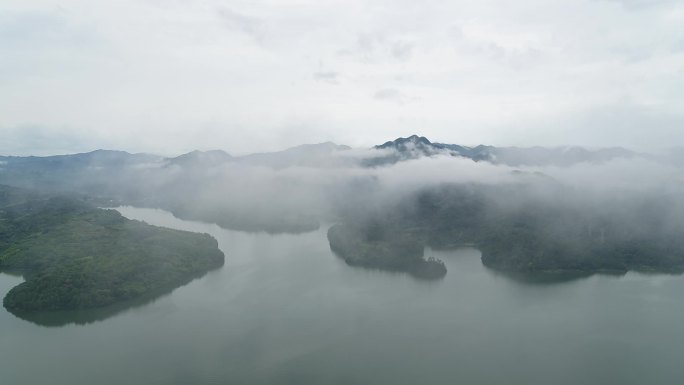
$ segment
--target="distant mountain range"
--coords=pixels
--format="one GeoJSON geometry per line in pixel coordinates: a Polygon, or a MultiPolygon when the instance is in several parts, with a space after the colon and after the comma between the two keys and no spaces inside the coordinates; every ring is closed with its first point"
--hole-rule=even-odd
{"type": "Polygon", "coordinates": [[[212,167],[220,165],[233,160],[234,158],[229,154],[222,150],[201,151],[197,150],[184,154],[174,158],[169,158],[165,160],[166,166],[178,166],[186,168],[201,168],[212,167]]]}
{"type": "Polygon", "coordinates": [[[124,151],[104,150],[96,150],[91,152],[65,155],[58,155],[41,157],[33,156],[24,157],[16,156],[0,156],[0,168],[6,168],[10,166],[15,169],[32,169],[36,167],[40,167],[50,169],[65,169],[82,168],[86,167],[91,168],[102,168],[132,166],[137,164],[154,162],[163,158],[153,155],[141,153],[139,154],[132,154],[124,151]]]}
{"type": "Polygon", "coordinates": [[[163,167],[179,167],[185,169],[207,169],[231,163],[241,165],[265,167],[279,169],[296,166],[318,167],[360,165],[368,167],[376,167],[394,164],[398,162],[426,157],[441,156],[449,156],[466,158],[478,162],[487,162],[515,167],[528,166],[569,166],[579,163],[601,163],[620,158],[645,158],[662,161],[677,165],[684,165],[684,149],[676,148],[659,157],[636,152],[620,147],[603,148],[594,150],[576,146],[562,147],[499,147],[483,145],[472,147],[455,144],[432,142],[423,136],[414,135],[400,138],[373,147],[363,153],[350,153],[351,147],[330,142],[315,144],[306,144],[275,152],[258,153],[241,156],[232,156],[223,150],[195,151],[169,158],[143,153],[133,154],[122,151],[98,150],[87,153],[41,157],[0,156],[0,172],[5,171],[25,172],[36,168],[41,170],[102,169],[154,166],[163,167]]]}
{"type": "Polygon", "coordinates": [[[294,147],[282,151],[263,153],[258,153],[234,157],[222,150],[202,151],[195,151],[172,158],[167,158],[163,161],[167,167],[175,165],[185,168],[209,168],[231,163],[253,166],[267,167],[277,169],[294,166],[318,166],[328,164],[330,158],[335,152],[350,150],[349,146],[340,145],[330,142],[316,144],[307,144],[294,147]]]}
{"type": "MultiPolygon", "coordinates": [[[[349,147],[330,142],[297,146],[282,151],[233,156],[222,150],[194,151],[175,157],[165,157],[143,153],[133,154],[122,151],[100,150],[86,153],[40,157],[0,156],[0,184],[52,192],[77,192],[100,200],[104,206],[116,202],[166,208],[177,213],[186,212],[187,197],[205,194],[209,190],[222,191],[225,185],[237,182],[242,176],[250,178],[240,170],[228,170],[232,167],[261,168],[277,170],[295,167],[316,168],[326,173],[343,168],[367,168],[388,167],[399,162],[431,157],[452,157],[519,168],[551,166],[564,167],[581,163],[596,164],[618,159],[647,159],[678,167],[684,167],[684,148],[674,149],[669,153],[658,156],[639,153],[622,148],[612,148],[592,150],[576,147],[559,147],[555,148],[533,147],[528,148],[483,146],[472,147],[432,142],[424,137],[414,135],[404,138],[399,138],[371,148],[353,150],[349,147]],[[225,172],[231,173],[229,178],[225,172]]],[[[299,215],[293,207],[293,216],[299,215]]]]}
{"type": "MultiPolygon", "coordinates": [[[[679,236],[682,232],[681,191],[676,180],[664,189],[657,182],[648,193],[625,188],[626,192],[587,200],[576,185],[566,185],[553,178],[554,170],[534,167],[588,165],[628,159],[655,161],[671,167],[684,167],[684,149],[680,148],[659,156],[639,153],[622,148],[588,149],[578,147],[530,148],[458,145],[432,142],[424,137],[412,135],[362,150],[329,142],[299,146],[276,152],[233,156],[221,150],[195,151],[174,157],[101,150],[81,154],[40,157],[0,157],[0,185],[26,188],[40,193],[76,195],[98,207],[134,206],[164,209],[183,219],[213,223],[228,229],[253,232],[294,233],[317,230],[323,223],[341,223],[328,234],[332,249],[351,265],[408,272],[418,277],[438,278],[445,276],[444,264],[424,258],[424,246],[440,248],[462,245],[479,245],[488,266],[506,271],[571,271],[589,273],[605,270],[623,272],[633,269],[664,271],[684,271],[684,244],[679,236]],[[467,163],[506,165],[497,175],[507,175],[496,184],[480,183],[449,174],[449,170],[433,169],[434,163],[419,161],[433,156],[467,163]],[[397,163],[413,161],[414,170],[391,167],[397,163]]],[[[622,164],[623,170],[639,165],[632,161],[622,164]]]]}
{"type": "Polygon", "coordinates": [[[373,165],[379,165],[395,163],[401,161],[439,155],[445,155],[468,158],[474,161],[484,161],[496,164],[503,164],[511,166],[568,166],[583,162],[600,163],[619,158],[632,158],[644,155],[619,147],[591,150],[576,146],[568,147],[556,147],[552,148],[538,147],[521,148],[517,147],[498,147],[481,145],[474,147],[468,147],[455,144],[434,143],[423,137],[414,135],[406,138],[399,138],[374,147],[377,150],[385,150],[387,154],[370,159],[366,164],[373,165]]]}

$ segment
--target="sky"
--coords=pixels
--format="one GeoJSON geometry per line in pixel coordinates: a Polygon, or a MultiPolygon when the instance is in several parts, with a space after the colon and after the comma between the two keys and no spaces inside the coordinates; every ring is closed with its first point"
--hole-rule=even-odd
{"type": "Polygon", "coordinates": [[[364,148],[402,136],[421,134],[434,141],[466,145],[529,146],[580,145],[590,147],[622,146],[639,150],[653,150],[684,145],[684,2],[664,0],[453,0],[449,1],[361,0],[261,0],[233,1],[157,0],[65,1],[7,0],[0,2],[0,155],[41,155],[89,151],[100,148],[173,155],[196,149],[222,149],[234,155],[277,150],[304,143],[333,142],[364,148]]]}

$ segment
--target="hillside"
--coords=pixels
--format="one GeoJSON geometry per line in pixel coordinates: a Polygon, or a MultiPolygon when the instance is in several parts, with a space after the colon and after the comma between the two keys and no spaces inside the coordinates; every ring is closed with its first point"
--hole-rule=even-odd
{"type": "Polygon", "coordinates": [[[218,249],[216,240],[206,234],[199,234],[162,228],[126,219],[116,211],[97,209],[73,198],[40,196],[21,190],[0,186],[0,271],[9,271],[22,274],[26,281],[10,290],[2,303],[9,311],[20,313],[25,312],[86,309],[111,305],[180,286],[209,271],[223,265],[223,253],[218,249]]]}

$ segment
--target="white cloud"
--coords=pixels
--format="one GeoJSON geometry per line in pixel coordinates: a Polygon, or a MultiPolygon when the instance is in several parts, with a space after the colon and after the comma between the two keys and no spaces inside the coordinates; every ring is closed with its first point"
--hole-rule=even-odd
{"type": "Polygon", "coordinates": [[[0,153],[41,151],[62,150],[68,141],[39,141],[17,134],[19,127],[39,127],[59,137],[75,138],[74,152],[85,145],[165,153],[220,147],[232,153],[273,150],[299,143],[332,140],[345,144],[368,146],[415,132],[443,142],[531,145],[575,144],[597,146],[617,145],[658,147],[684,144],[684,117],[679,113],[684,102],[683,8],[675,1],[607,0],[571,0],[562,2],[473,0],[453,1],[431,0],[423,2],[378,0],[188,1],[107,1],[65,0],[58,3],[34,0],[9,0],[0,4],[0,97],[0,153]],[[383,90],[395,90],[399,103],[387,103],[383,90]]]}

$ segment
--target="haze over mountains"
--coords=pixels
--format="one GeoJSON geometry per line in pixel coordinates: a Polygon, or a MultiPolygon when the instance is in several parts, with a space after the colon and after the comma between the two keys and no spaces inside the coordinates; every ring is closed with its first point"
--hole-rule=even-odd
{"type": "Polygon", "coordinates": [[[0,0],[0,300],[0,385],[242,384],[287,385],[440,385],[674,385],[684,383],[684,54],[684,0],[440,0],[418,1],[374,0],[198,0],[0,0]]]}
{"type": "Polygon", "coordinates": [[[361,150],[331,143],[303,145],[276,152],[233,156],[221,150],[197,151],[173,157],[100,150],[82,154],[41,157],[0,157],[0,183],[50,193],[79,194],[96,205],[108,207],[126,205],[164,209],[183,219],[214,223],[225,228],[250,232],[299,233],[334,224],[328,235],[331,247],[349,264],[370,268],[406,272],[421,278],[437,279],[447,274],[443,263],[422,258],[425,246],[444,248],[467,244],[478,246],[483,252],[483,261],[495,268],[511,271],[569,271],[584,274],[600,271],[624,272],[633,269],[664,271],[684,271],[684,246],[675,235],[684,230],[684,183],[677,151],[661,156],[639,153],[622,148],[586,149],[578,147],[528,148],[481,146],[472,147],[434,142],[417,134],[361,150]]]}
{"type": "Polygon", "coordinates": [[[635,152],[619,147],[591,150],[576,146],[568,147],[556,147],[552,148],[538,147],[521,148],[517,147],[498,147],[482,145],[471,147],[455,144],[433,143],[426,138],[414,135],[407,138],[399,138],[374,147],[379,150],[395,150],[384,159],[388,162],[419,158],[425,156],[445,155],[458,156],[478,161],[485,161],[497,164],[503,164],[511,166],[547,166],[551,165],[566,166],[584,162],[597,163],[604,162],[619,158],[632,158],[640,155],[635,152]]]}
{"type": "Polygon", "coordinates": [[[614,194],[617,185],[626,191],[639,190],[666,191],[679,189],[678,169],[682,164],[681,151],[659,156],[639,153],[621,148],[591,150],[578,147],[547,148],[539,147],[526,148],[482,146],[471,147],[433,142],[424,137],[414,135],[364,149],[355,149],[330,142],[297,146],[278,152],[233,156],[221,150],[196,151],[170,158],[147,154],[132,154],[121,151],[98,150],[89,153],[40,157],[0,157],[0,184],[45,191],[82,194],[104,206],[123,204],[167,209],[179,217],[216,223],[227,228],[250,231],[295,232],[316,229],[322,222],[335,222],[344,214],[362,207],[376,208],[389,206],[423,190],[446,184],[525,184],[536,186],[555,183],[586,190],[586,194],[614,194]]]}
{"type": "Polygon", "coordinates": [[[667,154],[659,156],[636,152],[620,147],[589,149],[577,146],[557,147],[499,147],[484,145],[472,147],[434,142],[422,136],[413,135],[405,138],[401,138],[367,149],[353,149],[348,146],[328,142],[316,144],[306,144],[275,152],[249,154],[241,156],[233,156],[223,150],[195,151],[169,158],[143,153],[131,154],[123,151],[101,150],[86,153],[40,157],[0,156],[0,166],[6,172],[22,170],[27,171],[35,167],[63,170],[81,168],[116,167],[150,167],[154,166],[169,167],[177,166],[189,169],[205,169],[231,163],[240,165],[257,166],[279,169],[295,166],[315,167],[360,165],[365,166],[381,166],[424,157],[445,156],[460,157],[472,160],[511,166],[569,166],[580,163],[601,163],[617,159],[643,158],[675,163],[681,163],[683,149],[673,149],[667,154]]]}

